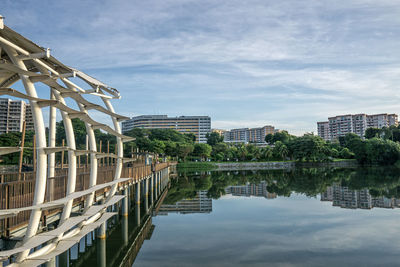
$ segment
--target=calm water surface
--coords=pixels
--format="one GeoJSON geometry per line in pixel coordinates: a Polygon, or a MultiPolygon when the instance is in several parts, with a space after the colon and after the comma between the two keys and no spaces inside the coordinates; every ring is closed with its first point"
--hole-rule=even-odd
{"type": "MultiPolygon", "coordinates": [[[[239,184],[248,178],[255,181],[247,186],[230,187],[225,190],[228,194],[212,200],[212,210],[207,213],[197,213],[193,208],[193,213],[187,214],[167,212],[152,219],[155,229],[150,240],[145,241],[133,266],[318,266],[400,266],[400,215],[397,201],[393,196],[385,197],[378,194],[371,196],[370,191],[397,189],[396,185],[390,189],[391,171],[375,172],[361,171],[360,173],[344,170],[328,178],[325,182],[338,181],[332,186],[328,186],[322,195],[306,196],[308,189],[318,188],[319,184],[302,184],[306,187],[303,193],[292,193],[288,196],[279,196],[273,193],[264,194],[261,189],[263,182],[257,183],[256,175],[261,181],[264,173],[231,173],[235,178],[239,177],[239,184]],[[344,174],[348,184],[336,178],[344,174]],[[364,183],[350,180],[364,178],[364,183]],[[350,190],[348,186],[359,189],[350,190]]],[[[178,178],[208,179],[206,177],[198,177],[189,174],[178,178]]],[[[291,187],[270,186],[283,192],[291,187]]],[[[277,175],[277,179],[303,178],[277,175]]],[[[296,189],[301,186],[291,181],[286,181],[296,189]]],[[[317,172],[315,177],[305,177],[322,181],[317,172]]],[[[206,201],[205,197],[200,197],[200,201],[206,201]]],[[[300,172],[299,175],[308,175],[300,172]]],[[[399,181],[395,175],[394,180],[399,181]]]]}
{"type": "MultiPolygon", "coordinates": [[[[148,216],[143,237],[134,254],[134,266],[388,266],[400,266],[400,170],[385,168],[369,168],[367,169],[298,169],[287,171],[179,173],[177,178],[172,178],[166,197],[160,201],[161,205],[148,216]]],[[[127,255],[127,248],[119,249],[121,230],[115,230],[107,241],[107,263],[114,252],[127,255]]],[[[137,234],[132,234],[141,227],[134,227],[133,218],[129,218],[129,239],[133,240],[137,234]]],[[[95,264],[96,260],[92,259],[81,265],[95,264]]]]}

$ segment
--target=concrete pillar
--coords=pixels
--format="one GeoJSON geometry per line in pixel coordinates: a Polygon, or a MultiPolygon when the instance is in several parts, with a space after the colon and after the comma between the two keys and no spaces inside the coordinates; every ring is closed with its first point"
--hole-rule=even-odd
{"type": "Polygon", "coordinates": [[[154,187],[155,195],[154,193],[155,199],[154,198],[155,202],[158,198],[158,174],[156,171],[154,178],[154,187]]]}
{"type": "Polygon", "coordinates": [[[141,221],[140,203],[141,202],[137,203],[136,202],[135,209],[135,221],[137,226],[139,226],[141,221]]]}
{"type": "Polygon", "coordinates": [[[97,239],[97,266],[100,267],[106,267],[106,240],[104,239],[97,239]]]}
{"type": "Polygon", "coordinates": [[[147,177],[144,182],[144,195],[147,196],[148,196],[149,192],[149,178],[147,177]]]}
{"type": "Polygon", "coordinates": [[[126,197],[123,199],[122,208],[122,216],[127,217],[129,213],[129,199],[128,188],[126,187],[123,191],[123,195],[126,197]]]}
{"type": "MultiPolygon", "coordinates": [[[[104,222],[98,229],[98,238],[101,239],[105,239],[106,237],[106,223],[108,222],[104,222]]],[[[103,203],[104,203],[104,199],[100,202],[103,203]]]]}
{"type": "Polygon", "coordinates": [[[150,195],[151,204],[155,203],[154,202],[154,189],[155,185],[154,184],[155,175],[154,172],[151,176],[151,182],[150,189],[150,193],[151,197],[150,195]]]}
{"type": "Polygon", "coordinates": [[[158,195],[162,194],[161,193],[161,172],[159,172],[158,175],[158,195]]]}
{"type": "Polygon", "coordinates": [[[150,177],[146,177],[146,179],[144,181],[144,202],[145,208],[145,212],[146,214],[148,210],[148,206],[149,202],[148,204],[149,192],[149,183],[150,177]]]}
{"type": "Polygon", "coordinates": [[[128,216],[123,216],[122,219],[122,223],[121,221],[122,227],[121,226],[122,232],[122,238],[123,244],[124,246],[128,245],[128,239],[129,241],[128,235],[129,237],[128,232],[129,234],[128,227],[128,216]]]}
{"type": "Polygon", "coordinates": [[[135,194],[135,201],[137,205],[140,205],[141,199],[140,193],[141,194],[140,186],[141,188],[140,183],[139,181],[137,184],[136,182],[135,189],[136,189],[135,194]]]}

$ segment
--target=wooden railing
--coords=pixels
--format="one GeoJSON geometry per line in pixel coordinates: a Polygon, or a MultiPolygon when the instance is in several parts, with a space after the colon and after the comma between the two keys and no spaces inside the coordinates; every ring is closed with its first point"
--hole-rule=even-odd
{"type": "MultiPolygon", "coordinates": [[[[23,175],[16,173],[2,174],[2,183],[0,183],[0,209],[8,209],[25,207],[32,205],[35,188],[35,174],[32,172],[28,172],[23,175]]],[[[121,178],[132,178],[133,182],[137,181],[152,174],[153,171],[159,171],[171,165],[171,163],[161,163],[153,165],[135,164],[131,166],[124,166],[121,174],[121,178]]],[[[30,215],[30,211],[19,212],[17,216],[0,220],[0,233],[4,236],[9,236],[10,231],[14,230],[27,224],[30,215]]],[[[53,200],[57,200],[66,196],[66,190],[68,169],[56,169],[56,177],[48,178],[54,180],[53,196],[53,200]]],[[[77,177],[75,191],[81,191],[89,188],[90,167],[77,168],[77,177]]],[[[110,182],[114,179],[115,171],[115,166],[104,166],[98,168],[97,184],[101,184],[110,182]]],[[[43,212],[42,219],[42,225],[46,225],[46,217],[60,211],[60,209],[55,209],[43,212]]],[[[103,194],[108,188],[96,192],[96,196],[103,194]]],[[[75,205],[85,199],[82,197],[74,201],[75,205]]],[[[46,189],[46,200],[48,193],[46,189]]]]}

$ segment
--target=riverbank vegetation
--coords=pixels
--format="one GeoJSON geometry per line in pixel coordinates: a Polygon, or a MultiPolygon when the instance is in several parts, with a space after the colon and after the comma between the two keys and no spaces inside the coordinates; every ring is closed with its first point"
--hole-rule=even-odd
{"type": "MultiPolygon", "coordinates": [[[[135,138],[135,140],[124,144],[124,155],[129,158],[133,153],[149,152],[176,159],[180,162],[196,161],[201,162],[209,161],[218,162],[274,161],[327,162],[343,159],[356,159],[359,164],[370,165],[400,165],[400,127],[393,127],[378,129],[370,128],[366,130],[365,140],[354,134],[348,134],[335,141],[330,142],[312,134],[308,134],[298,137],[291,135],[285,131],[267,135],[265,139],[266,145],[261,147],[251,143],[247,144],[239,143],[235,144],[223,142],[223,137],[214,132],[207,135],[207,144],[200,144],[195,142],[196,138],[193,134],[182,134],[172,129],[144,129],[136,128],[124,134],[135,138]]],[[[98,150],[115,152],[116,137],[95,129],[98,150]]],[[[78,119],[72,119],[77,149],[86,149],[86,129],[84,123],[78,119]]],[[[21,141],[21,133],[0,134],[0,146],[18,146],[21,141]]],[[[29,131],[26,135],[25,148],[29,148],[24,151],[25,161],[31,161],[32,155],[33,137],[34,131],[29,131]]],[[[66,140],[63,122],[59,121],[57,125],[56,146],[62,146],[62,140],[66,140]]],[[[2,156],[1,159],[3,164],[16,164],[18,160],[18,153],[2,156]]]]}

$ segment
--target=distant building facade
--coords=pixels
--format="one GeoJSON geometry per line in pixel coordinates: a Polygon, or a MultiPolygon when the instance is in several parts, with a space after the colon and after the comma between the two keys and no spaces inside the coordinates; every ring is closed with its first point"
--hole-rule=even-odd
{"type": "Polygon", "coordinates": [[[15,100],[4,98],[0,98],[0,134],[12,132],[22,132],[23,126],[23,122],[26,121],[26,130],[34,130],[34,126],[32,114],[31,110],[30,105],[21,100],[15,100]]]}
{"type": "Polygon", "coordinates": [[[327,121],[325,122],[317,122],[318,134],[321,137],[325,140],[330,140],[329,129],[329,122],[327,121]]]}
{"type": "Polygon", "coordinates": [[[268,199],[272,199],[277,197],[276,193],[271,193],[267,191],[267,184],[264,180],[262,182],[258,184],[254,184],[246,183],[246,185],[234,186],[229,186],[225,188],[225,193],[227,194],[231,194],[234,196],[244,196],[249,197],[251,196],[264,197],[268,199]]]}
{"type": "Polygon", "coordinates": [[[134,128],[153,129],[173,129],[183,134],[191,133],[196,136],[196,142],[201,143],[206,143],[207,141],[206,134],[211,132],[211,118],[208,116],[189,116],[169,117],[166,115],[144,115],[133,117],[126,121],[122,122],[122,132],[124,133],[134,128]]]}
{"type": "Polygon", "coordinates": [[[365,134],[367,128],[380,128],[392,126],[392,125],[397,126],[398,124],[398,114],[390,114],[384,113],[382,114],[376,114],[372,115],[362,114],[355,114],[341,115],[333,117],[329,117],[327,121],[321,122],[317,122],[318,135],[325,140],[334,140],[349,133],[353,133],[358,135],[363,138],[365,134]]]}
{"type": "Polygon", "coordinates": [[[221,136],[225,136],[224,135],[227,131],[228,130],[218,129],[213,129],[210,131],[217,133],[221,136]]]}
{"type": "Polygon", "coordinates": [[[372,197],[368,189],[352,190],[345,186],[342,186],[338,184],[333,185],[328,187],[326,191],[321,194],[321,201],[328,201],[332,202],[332,205],[335,206],[348,209],[361,209],[384,208],[400,208],[400,200],[395,198],[388,198],[384,196],[372,197]]]}
{"type": "Polygon", "coordinates": [[[235,143],[264,143],[265,141],[265,136],[269,134],[273,134],[277,131],[274,127],[274,126],[267,125],[262,127],[256,128],[245,128],[233,129],[229,131],[226,131],[224,135],[224,142],[235,143]]]}
{"type": "Polygon", "coordinates": [[[197,192],[195,197],[190,199],[183,199],[179,201],[174,204],[162,204],[159,210],[159,215],[167,214],[172,212],[173,213],[187,214],[194,213],[212,213],[212,199],[206,196],[209,191],[203,190],[197,192]]]}

